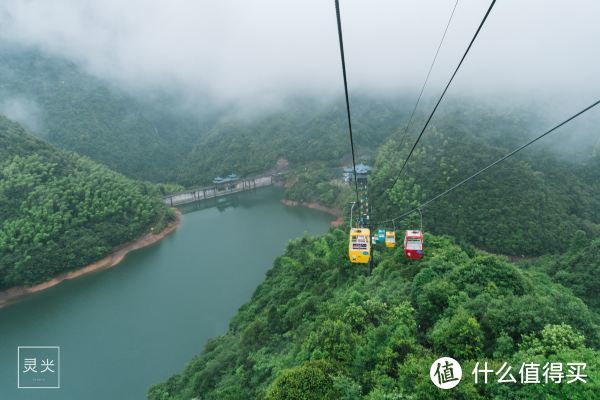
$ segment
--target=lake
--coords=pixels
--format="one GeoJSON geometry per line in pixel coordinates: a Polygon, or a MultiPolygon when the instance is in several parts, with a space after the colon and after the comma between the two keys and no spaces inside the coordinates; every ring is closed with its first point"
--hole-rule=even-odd
{"type": "Polygon", "coordinates": [[[248,301],[277,256],[281,255],[288,240],[306,234],[320,234],[326,232],[333,217],[319,211],[281,205],[282,189],[266,188],[220,199],[208,204],[191,205],[184,210],[183,222],[179,229],[155,245],[131,253],[116,267],[64,282],[48,290],[31,295],[0,310],[0,399],[99,399],[144,399],[150,385],[160,382],[183,369],[193,356],[200,353],[208,338],[226,333],[229,320],[241,305],[248,301]],[[17,389],[17,346],[60,346],[60,389],[17,389]]]}

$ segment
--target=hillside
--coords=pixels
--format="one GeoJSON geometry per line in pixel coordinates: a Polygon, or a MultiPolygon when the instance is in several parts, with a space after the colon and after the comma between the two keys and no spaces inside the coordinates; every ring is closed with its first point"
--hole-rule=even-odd
{"type": "MultiPolygon", "coordinates": [[[[338,229],[318,238],[307,237],[292,241],[249,301],[232,320],[227,334],[209,341],[202,354],[195,357],[183,372],[150,389],[149,399],[161,399],[378,399],[591,398],[600,388],[597,383],[600,337],[596,299],[597,239],[600,235],[600,169],[594,168],[600,160],[592,147],[580,146],[576,158],[564,157],[551,140],[517,156],[424,210],[427,249],[423,262],[407,262],[401,250],[376,252],[373,276],[347,261],[347,232],[338,229]],[[477,361],[485,361],[496,371],[505,361],[512,365],[516,377],[522,362],[586,362],[590,379],[586,385],[475,385],[470,373],[477,361]],[[427,373],[434,359],[450,354],[463,364],[463,382],[452,391],[441,392],[431,384],[427,373]],[[512,255],[546,255],[518,266],[483,250],[512,255]]],[[[375,221],[395,216],[429,198],[496,159],[526,140],[540,121],[527,112],[497,113],[483,105],[468,113],[462,103],[441,115],[419,146],[402,179],[392,185],[413,140],[403,140],[400,128],[374,152],[374,171],[368,182],[375,221]]],[[[290,172],[286,197],[305,202],[318,201],[329,206],[344,208],[352,193],[331,180],[339,177],[337,154],[326,160],[314,161],[290,172]]],[[[395,224],[398,231],[418,223],[414,217],[395,224]]]]}
{"type": "MultiPolygon", "coordinates": [[[[567,148],[557,152],[547,143],[541,142],[492,169],[455,191],[433,203],[424,210],[424,229],[436,234],[448,234],[460,240],[491,252],[518,256],[565,252],[577,230],[583,229],[591,237],[600,237],[600,170],[597,166],[600,158],[589,151],[571,159],[567,148]]],[[[375,172],[369,180],[369,191],[375,207],[375,220],[384,220],[396,216],[452,186],[525,142],[532,131],[532,126],[522,121],[532,120],[519,115],[484,112],[465,113],[461,107],[443,114],[423,137],[400,179],[392,187],[415,137],[403,141],[397,135],[379,148],[375,163],[375,172]]],[[[556,137],[547,137],[550,141],[566,137],[576,137],[580,132],[570,129],[566,132],[556,133],[556,137]]],[[[402,220],[396,225],[403,228],[418,221],[402,220]]],[[[538,132],[543,124],[536,121],[534,133],[538,132]]]]}
{"type": "Polygon", "coordinates": [[[80,267],[104,257],[116,246],[133,239],[153,228],[158,231],[173,217],[172,213],[160,200],[157,189],[153,185],[130,180],[94,162],[70,152],[58,149],[31,136],[18,124],[0,115],[0,289],[22,285],[30,285],[45,281],[61,273],[80,267]]]}
{"type": "MultiPolygon", "coordinates": [[[[261,173],[272,168],[279,157],[287,158],[294,166],[313,161],[338,162],[347,155],[346,126],[341,99],[289,98],[270,111],[249,115],[238,106],[217,106],[204,102],[186,106],[184,100],[171,93],[138,93],[109,84],[86,73],[75,63],[31,49],[18,49],[3,44],[0,48],[0,113],[11,113],[37,135],[60,147],[77,152],[128,176],[155,182],[172,182],[189,186],[210,183],[214,177],[234,171],[243,175],[261,173]]],[[[406,98],[377,99],[367,95],[358,95],[355,104],[357,142],[365,152],[373,151],[400,126],[408,108],[406,98]]]]}
{"type": "MultiPolygon", "coordinates": [[[[197,184],[210,182],[214,176],[221,175],[229,171],[236,171],[243,175],[255,174],[271,169],[280,157],[289,161],[292,167],[303,167],[310,162],[320,162],[337,167],[348,155],[347,128],[344,109],[338,98],[321,102],[311,99],[288,99],[277,110],[250,118],[241,118],[233,113],[225,114],[207,135],[200,137],[194,148],[180,165],[177,176],[177,182],[187,186],[197,184]]],[[[372,152],[391,134],[396,130],[406,116],[406,100],[402,98],[386,99],[377,99],[364,95],[358,97],[353,110],[359,121],[354,128],[357,136],[357,145],[363,155],[372,152]]]]}
{"type": "Polygon", "coordinates": [[[582,231],[578,231],[573,237],[567,252],[558,256],[545,256],[538,259],[526,261],[522,263],[524,268],[528,268],[546,273],[555,281],[573,290],[574,294],[581,298],[591,309],[600,314],[600,238],[591,239],[582,231]]]}
{"type": "Polygon", "coordinates": [[[190,146],[202,132],[203,128],[197,115],[182,111],[175,107],[176,102],[167,95],[149,94],[134,96],[122,89],[91,76],[74,63],[61,58],[45,55],[34,49],[18,49],[4,45],[0,47],[0,113],[15,113],[12,117],[27,125],[30,131],[56,145],[88,157],[130,177],[158,182],[172,181],[174,168],[180,160],[180,155],[187,153],[190,146]]]}
{"type": "Polygon", "coordinates": [[[345,231],[335,230],[321,237],[305,237],[291,242],[283,255],[276,260],[266,279],[233,319],[226,334],[209,341],[202,354],[194,358],[183,372],[150,389],[149,398],[155,400],[196,398],[201,399],[385,399],[396,398],[419,399],[455,398],[460,399],[506,398],[509,390],[511,398],[591,398],[599,389],[599,331],[592,314],[584,303],[563,287],[554,283],[544,274],[521,270],[500,257],[457,245],[450,238],[427,235],[425,259],[417,263],[405,260],[400,248],[376,253],[376,268],[371,276],[365,276],[365,269],[349,264],[346,257],[347,237],[345,231]],[[532,385],[474,384],[470,374],[476,361],[484,360],[497,370],[504,361],[516,367],[515,376],[521,363],[533,361],[544,365],[545,361],[587,362],[588,384],[532,385]],[[440,391],[429,382],[428,370],[433,361],[443,355],[451,355],[463,365],[463,380],[453,391],[440,391]]]}

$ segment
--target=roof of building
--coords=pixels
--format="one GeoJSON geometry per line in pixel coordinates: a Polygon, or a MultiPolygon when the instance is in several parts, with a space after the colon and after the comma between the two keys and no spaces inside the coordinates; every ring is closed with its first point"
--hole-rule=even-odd
{"type": "Polygon", "coordinates": [[[225,178],[223,178],[219,176],[213,179],[213,183],[217,184],[221,183],[225,183],[239,180],[240,178],[236,174],[232,173],[225,178]]]}
{"type": "MultiPolygon", "coordinates": [[[[363,163],[359,163],[361,164],[356,165],[356,173],[359,174],[367,174],[371,171],[371,167],[363,163]]],[[[354,169],[351,167],[344,167],[343,171],[345,172],[343,173],[353,173],[354,169]]]]}
{"type": "Polygon", "coordinates": [[[371,168],[371,167],[362,163],[361,163],[356,166],[356,172],[360,174],[366,174],[370,172],[371,168]]]}

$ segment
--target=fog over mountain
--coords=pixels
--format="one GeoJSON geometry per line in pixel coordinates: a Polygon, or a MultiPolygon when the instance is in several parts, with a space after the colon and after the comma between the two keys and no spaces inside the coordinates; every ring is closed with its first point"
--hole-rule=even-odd
{"type": "MultiPolygon", "coordinates": [[[[74,0],[4,0],[0,5],[0,41],[24,46],[34,46],[45,52],[73,60],[90,73],[137,90],[152,88],[175,90],[187,99],[207,96],[218,102],[244,101],[269,102],[284,96],[305,94],[323,96],[340,93],[340,68],[334,2],[321,0],[293,1],[262,0],[249,2],[230,0],[219,1],[97,0],[84,1],[74,0]]],[[[528,101],[545,101],[549,95],[573,98],[573,109],[590,102],[599,91],[597,42],[600,32],[597,17],[600,13],[600,3],[592,0],[560,1],[532,1],[505,0],[498,1],[448,95],[465,94],[486,96],[510,93],[524,95],[528,101]]],[[[352,90],[394,93],[417,89],[423,80],[455,0],[400,1],[382,0],[370,1],[342,0],[341,4],[350,84],[352,90]]],[[[458,4],[454,18],[427,91],[430,96],[438,92],[460,58],[490,3],[478,0],[461,0],[458,4]]]]}
{"type": "Polygon", "coordinates": [[[9,96],[7,97],[1,96],[5,98],[0,98],[0,114],[4,115],[22,124],[28,129],[32,131],[40,131],[41,123],[40,121],[42,112],[38,104],[31,100],[21,96],[14,96],[16,97],[9,96]]]}

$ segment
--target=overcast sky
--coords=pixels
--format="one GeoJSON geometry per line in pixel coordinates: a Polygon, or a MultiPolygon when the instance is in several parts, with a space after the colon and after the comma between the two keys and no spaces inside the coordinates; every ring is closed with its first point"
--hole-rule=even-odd
{"type": "MultiPolygon", "coordinates": [[[[92,74],[132,88],[171,88],[191,96],[208,96],[220,102],[243,100],[263,101],[291,94],[308,94],[322,96],[341,93],[341,72],[333,0],[186,0],[1,0],[0,5],[0,40],[25,45],[34,45],[46,52],[61,55],[76,62],[92,74]]],[[[515,93],[533,102],[559,97],[567,99],[569,107],[574,110],[594,101],[600,92],[599,66],[600,0],[499,0],[449,92],[449,97],[467,93],[478,96],[515,93]]],[[[455,0],[341,0],[350,90],[395,93],[414,90],[422,83],[455,0]]],[[[483,0],[460,0],[454,18],[427,91],[428,95],[437,95],[460,58],[489,4],[483,0]]]]}

